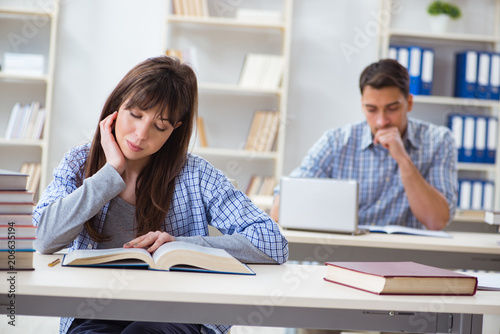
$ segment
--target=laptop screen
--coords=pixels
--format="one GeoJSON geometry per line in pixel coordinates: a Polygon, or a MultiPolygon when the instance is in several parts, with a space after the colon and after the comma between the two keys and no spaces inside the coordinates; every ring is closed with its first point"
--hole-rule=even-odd
{"type": "Polygon", "coordinates": [[[358,184],[356,180],[335,179],[327,178],[302,178],[282,177],[280,189],[280,204],[279,223],[283,228],[290,229],[358,234],[358,184]]]}

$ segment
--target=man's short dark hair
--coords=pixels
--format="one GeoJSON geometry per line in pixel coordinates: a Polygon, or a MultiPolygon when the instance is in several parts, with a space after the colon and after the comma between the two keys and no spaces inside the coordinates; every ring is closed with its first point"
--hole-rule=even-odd
{"type": "Polygon", "coordinates": [[[398,87],[405,97],[407,97],[409,93],[409,85],[410,81],[408,71],[394,59],[382,59],[377,62],[371,64],[365,68],[361,74],[359,83],[361,94],[366,86],[370,86],[376,89],[379,89],[387,87],[398,87]]]}

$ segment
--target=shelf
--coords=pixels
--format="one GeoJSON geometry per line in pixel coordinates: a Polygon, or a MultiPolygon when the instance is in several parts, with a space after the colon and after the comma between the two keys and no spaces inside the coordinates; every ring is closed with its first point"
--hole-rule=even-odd
{"type": "Polygon", "coordinates": [[[458,169],[460,170],[473,171],[490,172],[495,173],[496,171],[496,165],[494,164],[471,163],[458,163],[458,169]]]}
{"type": "Polygon", "coordinates": [[[244,150],[232,149],[199,147],[196,147],[191,151],[195,154],[200,155],[226,157],[238,158],[255,159],[277,159],[277,152],[263,152],[244,150]]]}
{"type": "Polygon", "coordinates": [[[496,36],[488,35],[468,34],[448,33],[434,33],[428,32],[408,31],[402,30],[392,29],[388,32],[389,36],[402,37],[408,37],[441,40],[457,41],[464,42],[493,43],[500,43],[500,37],[496,36]]]}
{"type": "Polygon", "coordinates": [[[0,16],[5,15],[27,16],[40,16],[53,17],[53,12],[45,11],[39,9],[19,8],[0,8],[0,16]]]}
{"type": "Polygon", "coordinates": [[[48,81],[48,76],[46,75],[38,76],[40,75],[29,75],[11,74],[0,71],[0,80],[5,81],[14,81],[26,83],[27,82],[47,83],[48,81]]]}
{"type": "Polygon", "coordinates": [[[495,107],[500,108],[500,101],[496,100],[473,99],[467,98],[448,97],[442,96],[435,96],[413,95],[414,102],[421,103],[451,105],[469,106],[476,107],[495,107]]]}
{"type": "Polygon", "coordinates": [[[284,30],[286,25],[282,22],[268,22],[256,21],[238,20],[230,18],[210,17],[201,17],[173,15],[167,16],[167,21],[173,23],[190,23],[224,27],[231,27],[252,28],[273,29],[284,30]]]}
{"type": "Polygon", "coordinates": [[[39,140],[19,139],[10,139],[0,138],[0,146],[24,146],[28,147],[30,146],[39,147],[43,148],[44,144],[44,140],[39,140]]]}
{"type": "Polygon", "coordinates": [[[243,87],[236,84],[211,83],[207,82],[201,82],[198,84],[198,88],[203,90],[218,91],[227,93],[246,94],[264,94],[281,95],[282,91],[281,88],[275,89],[269,89],[253,88],[243,87]]]}

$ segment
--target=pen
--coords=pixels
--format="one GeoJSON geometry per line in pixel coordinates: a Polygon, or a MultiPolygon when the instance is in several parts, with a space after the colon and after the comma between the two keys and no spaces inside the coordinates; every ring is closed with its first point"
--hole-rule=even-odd
{"type": "Polygon", "coordinates": [[[52,267],[58,264],[59,262],[60,264],[60,260],[59,258],[55,260],[48,264],[49,267],[52,267]]]}

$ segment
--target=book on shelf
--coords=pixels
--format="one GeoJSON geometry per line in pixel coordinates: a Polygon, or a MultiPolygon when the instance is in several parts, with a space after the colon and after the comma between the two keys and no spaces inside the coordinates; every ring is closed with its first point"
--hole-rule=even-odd
{"type": "Polygon", "coordinates": [[[44,73],[44,68],[45,58],[43,54],[37,54],[15,53],[6,52],[4,55],[4,61],[2,70],[6,73],[17,75],[23,75],[42,76],[44,73]]]}
{"type": "Polygon", "coordinates": [[[276,111],[257,110],[254,114],[245,145],[245,150],[264,152],[270,152],[274,147],[278,131],[280,118],[280,113],[276,111]]]}
{"type": "Polygon", "coordinates": [[[378,226],[374,225],[358,225],[358,228],[362,230],[367,230],[371,233],[379,233],[396,234],[417,235],[422,236],[439,237],[448,238],[452,236],[443,231],[428,230],[408,227],[405,226],[395,225],[378,226]]]}
{"type": "Polygon", "coordinates": [[[246,55],[241,72],[239,80],[239,86],[246,88],[269,89],[279,89],[284,69],[284,61],[282,55],[260,54],[250,53],[246,55]]]}
{"type": "Polygon", "coordinates": [[[250,197],[255,196],[273,196],[274,187],[276,186],[276,180],[274,176],[267,176],[253,175],[250,180],[245,193],[250,197]]]}
{"type": "Polygon", "coordinates": [[[171,48],[166,50],[165,53],[168,56],[172,56],[177,58],[182,62],[188,65],[197,73],[198,73],[198,60],[197,51],[196,47],[191,46],[191,47],[184,48],[180,49],[173,49],[171,48]]]}
{"type": "Polygon", "coordinates": [[[33,192],[31,193],[36,193],[38,188],[41,176],[41,164],[39,163],[29,162],[25,162],[21,167],[20,172],[28,175],[27,186],[28,191],[33,192]]]}
{"type": "Polygon", "coordinates": [[[475,277],[452,271],[435,267],[412,262],[326,262],[327,270],[325,280],[331,282],[376,294],[385,295],[464,295],[471,296],[475,294],[477,287],[477,278],[475,277]]]}
{"type": "Polygon", "coordinates": [[[208,147],[208,143],[206,133],[204,121],[203,117],[199,116],[197,118],[197,133],[200,147],[208,147]]]}
{"type": "Polygon", "coordinates": [[[39,102],[35,101],[29,104],[23,105],[16,103],[12,108],[6,130],[5,137],[7,139],[29,139],[34,140],[42,138],[43,129],[45,120],[45,109],[41,107],[39,102]]]}
{"type": "Polygon", "coordinates": [[[208,0],[173,0],[173,13],[176,15],[187,16],[204,17],[208,17],[209,15],[208,0]]]}
{"type": "Polygon", "coordinates": [[[27,189],[28,174],[0,169],[0,190],[23,191],[27,189]]]}
{"type": "Polygon", "coordinates": [[[21,225],[32,225],[32,213],[28,213],[30,214],[0,214],[0,226],[7,226],[12,225],[16,226],[21,225]]]}
{"type": "Polygon", "coordinates": [[[213,273],[242,274],[249,275],[255,275],[255,273],[246,265],[239,261],[224,250],[177,241],[166,243],[159,247],[154,253],[150,254],[147,250],[140,248],[119,248],[92,250],[76,250],[65,255],[62,262],[62,266],[76,266],[93,267],[98,266],[111,267],[115,266],[126,267],[144,267],[155,270],[174,271],[191,271],[213,273]]]}

